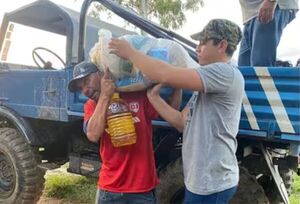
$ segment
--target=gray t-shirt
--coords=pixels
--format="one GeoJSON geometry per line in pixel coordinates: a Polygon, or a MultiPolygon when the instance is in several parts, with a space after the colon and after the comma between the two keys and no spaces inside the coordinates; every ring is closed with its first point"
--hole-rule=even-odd
{"type": "Polygon", "coordinates": [[[197,70],[203,82],[204,88],[204,93],[194,92],[188,104],[190,109],[183,133],[183,158],[184,180],[187,189],[195,194],[206,195],[222,191],[238,185],[239,171],[237,161],[235,154],[237,147],[236,137],[238,130],[241,111],[241,106],[244,89],[244,80],[242,75],[236,67],[230,64],[222,63],[215,63],[198,68],[197,70]]]}
{"type": "MultiPolygon", "coordinates": [[[[247,22],[258,15],[259,9],[261,5],[263,2],[263,0],[239,0],[240,2],[242,13],[243,19],[243,23],[245,23],[247,22]]],[[[277,3],[280,9],[293,9],[298,10],[298,0],[277,0],[277,3]]]]}

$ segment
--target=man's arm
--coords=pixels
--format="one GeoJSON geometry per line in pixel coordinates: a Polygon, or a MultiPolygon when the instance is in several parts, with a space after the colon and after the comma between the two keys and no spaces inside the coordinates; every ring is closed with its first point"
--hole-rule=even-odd
{"type": "Polygon", "coordinates": [[[112,39],[109,45],[111,52],[116,54],[121,57],[129,60],[133,63],[135,67],[141,70],[149,79],[168,85],[178,88],[188,89],[198,91],[203,91],[203,83],[199,75],[196,70],[192,69],[175,67],[160,60],[155,59],[148,56],[134,49],[127,41],[119,39],[112,39]]]}
{"type": "Polygon", "coordinates": [[[181,112],[175,109],[169,105],[160,97],[159,92],[162,85],[158,84],[147,92],[147,95],[150,102],[163,119],[164,119],[168,122],[179,131],[182,132],[184,127],[185,122],[187,117],[188,109],[186,108],[181,112]]]}
{"type": "Polygon", "coordinates": [[[176,88],[174,89],[173,90],[173,91],[169,99],[167,100],[169,105],[174,108],[174,109],[179,110],[182,98],[182,89],[176,88]]]}
{"type": "Polygon", "coordinates": [[[98,142],[100,138],[104,132],[106,125],[106,114],[108,106],[110,99],[109,97],[102,96],[101,98],[101,95],[97,103],[95,110],[93,114],[89,120],[87,124],[87,138],[92,142],[98,142]]]}
{"type": "Polygon", "coordinates": [[[90,119],[89,119],[87,127],[87,136],[90,141],[94,142],[98,142],[100,138],[103,134],[106,126],[106,115],[108,106],[112,95],[115,89],[115,87],[114,82],[110,79],[108,79],[108,73],[104,71],[104,75],[102,76],[101,83],[101,92],[94,112],[90,119]]]}

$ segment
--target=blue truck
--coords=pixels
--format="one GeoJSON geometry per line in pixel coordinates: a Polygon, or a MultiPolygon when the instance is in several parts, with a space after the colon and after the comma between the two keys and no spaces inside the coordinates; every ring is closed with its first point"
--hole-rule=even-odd
{"type": "MultiPolygon", "coordinates": [[[[115,37],[135,32],[86,16],[92,2],[98,2],[133,26],[154,37],[170,39],[182,44],[189,53],[196,60],[195,44],[173,32],[142,18],[133,12],[109,0],[85,0],[80,13],[55,4],[48,0],[39,0],[20,8],[5,14],[1,25],[0,40],[1,61],[0,66],[0,203],[36,203],[43,190],[45,171],[59,167],[69,161],[68,171],[77,174],[97,177],[101,164],[98,152],[99,145],[88,141],[82,130],[83,116],[83,105],[88,99],[79,93],[72,93],[67,90],[67,85],[72,77],[73,66],[88,58],[88,52],[98,39],[97,33],[100,28],[110,29],[115,37]],[[64,51],[61,55],[53,48],[43,46],[39,40],[50,41],[52,35],[64,40],[56,40],[50,46],[62,46],[64,51]],[[27,58],[34,62],[30,66],[27,58]],[[16,40],[18,31],[20,40],[16,40]],[[35,32],[43,34],[37,36],[35,32]],[[53,62],[58,61],[59,66],[53,62]],[[26,30],[31,35],[26,35],[26,30]],[[36,46],[30,49],[30,45],[36,46]],[[19,51],[25,49],[29,51],[19,51]]],[[[238,137],[238,148],[236,153],[240,168],[240,180],[238,190],[231,203],[289,203],[288,196],[293,190],[293,172],[299,172],[298,161],[300,142],[300,67],[239,67],[246,82],[238,137]]],[[[153,140],[157,169],[161,181],[157,189],[157,196],[160,203],[181,203],[184,195],[184,189],[181,154],[182,135],[162,119],[153,121],[153,140]]],[[[182,108],[186,103],[193,92],[184,89],[182,100],[182,108]]],[[[163,89],[161,93],[165,98],[169,95],[169,89],[163,89]]]]}

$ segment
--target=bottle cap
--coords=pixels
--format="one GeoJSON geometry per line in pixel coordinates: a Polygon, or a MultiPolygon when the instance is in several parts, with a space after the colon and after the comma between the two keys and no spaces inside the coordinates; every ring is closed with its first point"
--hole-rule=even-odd
{"type": "Polygon", "coordinates": [[[116,99],[120,98],[119,93],[115,93],[117,92],[113,93],[112,97],[110,98],[112,99],[116,99]]]}

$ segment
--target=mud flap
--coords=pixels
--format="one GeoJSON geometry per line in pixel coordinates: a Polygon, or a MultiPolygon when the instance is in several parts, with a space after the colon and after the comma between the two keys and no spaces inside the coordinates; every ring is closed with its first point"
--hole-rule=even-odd
{"type": "Polygon", "coordinates": [[[289,200],[287,190],[281,177],[279,173],[278,167],[277,165],[273,165],[272,158],[268,151],[263,147],[262,143],[260,143],[260,147],[265,159],[270,171],[275,182],[277,188],[280,194],[282,199],[285,204],[289,204],[289,200]]]}
{"type": "Polygon", "coordinates": [[[101,167],[101,163],[99,159],[95,157],[92,157],[87,155],[75,154],[76,153],[69,155],[69,168],[66,170],[69,172],[78,174],[86,176],[98,177],[99,171],[101,167]]]}

